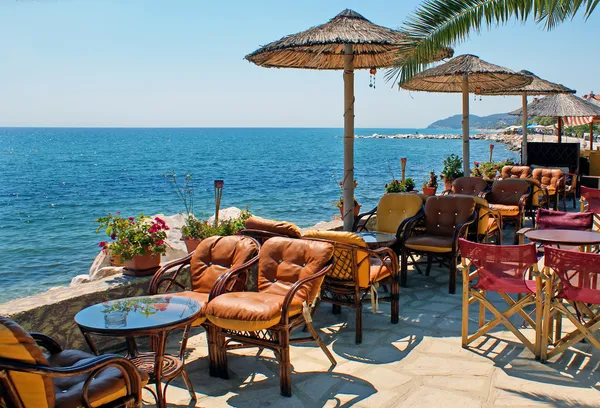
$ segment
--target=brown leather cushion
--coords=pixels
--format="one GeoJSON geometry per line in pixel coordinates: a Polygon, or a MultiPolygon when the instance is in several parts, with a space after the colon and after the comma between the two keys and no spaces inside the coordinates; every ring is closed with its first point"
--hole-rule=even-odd
{"type": "Polygon", "coordinates": [[[563,177],[563,172],[559,169],[538,168],[533,170],[533,178],[539,181],[541,185],[546,187],[550,190],[553,190],[552,193],[548,193],[552,195],[555,191],[563,177]]]}
{"type": "Polygon", "coordinates": [[[289,237],[294,238],[300,238],[302,235],[300,230],[295,224],[284,221],[276,221],[262,218],[257,216],[253,216],[246,220],[245,225],[246,229],[260,230],[270,232],[275,234],[289,237]]]}
{"type": "Polygon", "coordinates": [[[426,234],[432,236],[452,236],[455,231],[456,226],[465,222],[471,217],[475,210],[475,201],[473,197],[462,195],[453,195],[449,196],[436,196],[428,199],[425,205],[425,214],[426,234]]]}
{"type": "Polygon", "coordinates": [[[471,195],[475,196],[484,191],[487,187],[487,182],[481,178],[475,177],[459,177],[453,181],[452,188],[452,193],[455,194],[471,195]]]}
{"type": "MultiPolygon", "coordinates": [[[[91,382],[88,391],[88,395],[91,405],[95,407],[114,401],[126,395],[127,391],[124,379],[121,371],[113,367],[109,367],[98,374],[91,382]]],[[[54,378],[54,386],[56,397],[56,406],[61,408],[80,407],[83,385],[88,377],[88,374],[73,377],[61,378],[54,378]]],[[[78,350],[67,350],[51,355],[48,359],[51,367],[69,367],[82,365],[95,358],[94,355],[78,350]]],[[[143,372],[139,372],[142,379],[142,385],[146,384],[148,380],[148,375],[143,372]]]]}
{"type": "Polygon", "coordinates": [[[192,289],[197,292],[209,293],[213,285],[220,276],[228,271],[245,263],[254,257],[258,251],[258,247],[255,241],[248,237],[237,235],[232,236],[215,236],[204,239],[198,246],[194,252],[190,264],[190,270],[192,289]]]}
{"type": "Polygon", "coordinates": [[[518,178],[531,178],[531,168],[528,166],[504,166],[501,171],[501,179],[518,178]]]}
{"type": "Polygon", "coordinates": [[[515,205],[493,204],[489,204],[489,208],[499,211],[502,216],[515,216],[519,215],[519,206],[515,205]]]}
{"type": "Polygon", "coordinates": [[[407,248],[419,251],[427,252],[444,253],[451,252],[453,240],[451,236],[436,236],[423,235],[419,236],[413,236],[408,238],[404,243],[407,248]]]}
{"type": "MultiPolygon", "coordinates": [[[[265,329],[275,325],[280,322],[284,296],[270,293],[248,292],[232,292],[220,295],[211,301],[206,308],[206,313],[210,321],[217,326],[227,329],[245,331],[253,331],[265,329]]],[[[302,300],[295,298],[292,301],[288,310],[290,316],[296,315],[302,311],[302,300]]]]}
{"type": "Polygon", "coordinates": [[[194,326],[198,326],[202,324],[206,319],[205,308],[208,301],[209,293],[196,292],[192,291],[183,291],[185,292],[169,293],[174,296],[179,296],[193,299],[200,303],[201,307],[200,314],[198,318],[191,324],[194,326]]]}
{"type": "Polygon", "coordinates": [[[375,257],[369,257],[370,265],[370,283],[374,283],[382,280],[390,276],[391,274],[389,262],[383,263],[379,258],[375,257]]]}
{"type": "Polygon", "coordinates": [[[493,185],[489,201],[490,204],[518,205],[522,196],[528,192],[529,186],[528,182],[524,180],[514,179],[497,180],[493,185]]]}
{"type": "MultiPolygon", "coordinates": [[[[260,251],[257,286],[259,292],[275,294],[285,296],[294,283],[320,271],[329,263],[333,256],[334,248],[332,244],[320,241],[275,237],[266,241],[260,251]]],[[[294,296],[301,301],[312,302],[320,290],[322,279],[316,279],[304,285],[294,296]]]]}

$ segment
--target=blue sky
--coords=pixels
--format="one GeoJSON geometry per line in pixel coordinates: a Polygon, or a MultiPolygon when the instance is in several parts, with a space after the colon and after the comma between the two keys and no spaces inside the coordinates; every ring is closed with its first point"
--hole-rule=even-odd
{"type": "MultiPolygon", "coordinates": [[[[416,0],[375,1],[319,1],[285,2],[281,1],[125,0],[1,0],[0,8],[0,126],[121,126],[210,127],[214,126],[343,127],[343,86],[341,72],[260,68],[242,59],[261,45],[326,21],[345,8],[352,8],[377,24],[398,28],[420,2],[416,0]]],[[[598,77],[600,62],[596,40],[600,23],[600,10],[585,23],[580,16],[548,33],[532,22],[526,24],[514,23],[476,35],[456,48],[456,54],[473,53],[488,61],[517,70],[528,69],[542,77],[575,88],[580,96],[592,90],[600,92],[598,77]]],[[[437,119],[460,113],[461,96],[400,91],[384,81],[383,72],[378,73],[376,90],[369,88],[368,72],[360,71],[356,75],[356,127],[423,127],[437,119]]],[[[520,107],[520,97],[486,97],[471,103],[471,113],[482,115],[507,111],[520,107]]]]}

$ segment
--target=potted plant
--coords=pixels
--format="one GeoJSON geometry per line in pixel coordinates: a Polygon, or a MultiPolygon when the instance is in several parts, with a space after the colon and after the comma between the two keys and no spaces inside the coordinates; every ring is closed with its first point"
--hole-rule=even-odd
{"type": "Polygon", "coordinates": [[[425,179],[427,180],[423,183],[423,193],[427,195],[431,196],[435,195],[437,188],[438,184],[437,181],[437,177],[433,169],[430,173],[429,179],[425,179]]]}
{"type": "Polygon", "coordinates": [[[480,164],[482,174],[484,179],[492,180],[496,178],[497,170],[498,172],[498,167],[497,163],[491,162],[484,162],[480,164]]]}
{"type": "Polygon", "coordinates": [[[403,193],[407,191],[406,184],[394,179],[389,183],[385,185],[385,192],[388,193],[403,193]]]}
{"type": "Polygon", "coordinates": [[[445,158],[443,164],[444,166],[441,174],[443,177],[445,185],[445,190],[451,189],[452,183],[456,178],[463,177],[464,175],[462,168],[463,163],[461,158],[454,154],[452,154],[445,158]]]}
{"type": "Polygon", "coordinates": [[[200,242],[203,229],[202,221],[198,220],[194,215],[194,188],[192,176],[190,173],[185,173],[183,185],[178,184],[177,174],[172,170],[163,176],[173,188],[173,190],[181,200],[185,209],[185,224],[181,227],[182,239],[184,242],[189,253],[193,252],[200,242]]]}
{"type": "Polygon", "coordinates": [[[474,162],[474,166],[471,170],[471,176],[474,177],[483,178],[483,173],[481,168],[480,167],[480,163],[477,161],[474,162]]]}
{"type": "Polygon", "coordinates": [[[152,219],[141,214],[136,217],[123,218],[119,215],[110,214],[106,217],[101,217],[96,220],[99,224],[97,232],[104,228],[106,233],[111,239],[110,243],[103,241],[98,245],[104,249],[109,248],[112,254],[120,257],[125,267],[125,273],[134,276],[145,276],[153,274],[160,265],[160,258],[166,251],[166,242],[168,227],[163,219],[156,217],[152,219]]]}
{"type": "MultiPolygon", "coordinates": [[[[341,191],[339,200],[334,203],[334,206],[338,207],[341,215],[343,219],[343,180],[338,183],[341,191]]],[[[361,206],[356,199],[355,197],[354,200],[354,217],[357,217],[359,215],[361,206]]],[[[355,180],[353,181],[354,185],[354,189],[356,189],[358,185],[357,181],[355,180]]]]}
{"type": "Polygon", "coordinates": [[[409,178],[405,178],[404,183],[407,192],[411,192],[414,191],[415,187],[415,183],[413,178],[407,177],[409,178]]]}

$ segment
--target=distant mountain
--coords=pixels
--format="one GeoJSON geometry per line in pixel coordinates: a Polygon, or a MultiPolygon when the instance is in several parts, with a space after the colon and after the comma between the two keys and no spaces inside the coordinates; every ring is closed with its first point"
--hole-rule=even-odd
{"type": "MultiPolygon", "coordinates": [[[[494,129],[506,127],[514,124],[519,120],[518,117],[504,113],[496,114],[485,116],[469,115],[469,123],[471,128],[494,129]]],[[[460,129],[462,126],[462,115],[455,115],[448,118],[436,121],[427,127],[432,129],[443,128],[460,129]]]]}

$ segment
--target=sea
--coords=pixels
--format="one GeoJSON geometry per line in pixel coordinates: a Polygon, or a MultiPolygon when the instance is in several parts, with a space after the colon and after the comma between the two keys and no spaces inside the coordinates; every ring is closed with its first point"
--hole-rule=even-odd
{"type": "MultiPolygon", "coordinates": [[[[67,286],[74,276],[86,273],[99,250],[98,243],[106,237],[97,234],[95,219],[111,212],[128,216],[181,213],[185,208],[163,175],[173,171],[182,179],[186,173],[191,173],[195,192],[195,210],[197,217],[208,217],[214,213],[213,180],[224,179],[221,207],[249,207],[252,213],[268,218],[293,222],[304,228],[331,219],[340,212],[333,204],[341,194],[338,183],[343,177],[343,129],[332,128],[0,128],[0,302],[37,293],[58,286],[67,286]]],[[[452,152],[461,155],[461,140],[434,140],[370,138],[355,140],[355,177],[358,183],[355,196],[365,211],[375,207],[388,181],[401,176],[400,158],[407,158],[407,177],[414,177],[418,189],[431,171],[441,172],[443,159],[452,152]]],[[[371,129],[356,129],[356,135],[437,134],[458,134],[456,129],[371,129]]],[[[471,161],[488,161],[490,141],[476,140],[471,142],[471,161]]],[[[502,144],[495,144],[494,159],[519,158],[502,144]]]]}

